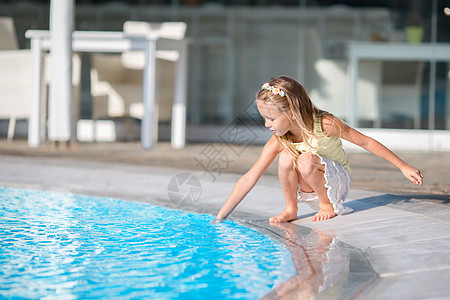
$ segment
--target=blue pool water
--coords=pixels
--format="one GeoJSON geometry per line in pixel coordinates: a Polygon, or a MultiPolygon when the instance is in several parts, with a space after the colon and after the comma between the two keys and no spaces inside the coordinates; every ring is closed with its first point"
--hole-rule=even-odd
{"type": "Polygon", "coordinates": [[[218,299],[255,299],[265,295],[275,286],[295,274],[289,251],[284,246],[253,230],[230,221],[218,224],[210,224],[212,216],[174,210],[143,203],[62,193],[26,190],[0,187],[0,298],[23,298],[90,299],[95,298],[114,299],[144,298],[171,299],[175,298],[218,299]]]}

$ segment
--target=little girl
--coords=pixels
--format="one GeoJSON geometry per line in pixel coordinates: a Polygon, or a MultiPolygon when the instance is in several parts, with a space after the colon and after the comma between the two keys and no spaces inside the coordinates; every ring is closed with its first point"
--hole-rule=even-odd
{"type": "Polygon", "coordinates": [[[339,215],[351,212],[351,208],[343,206],[343,202],[348,194],[350,182],[350,171],[348,159],[342,147],[341,138],[353,143],[388,161],[400,169],[404,176],[415,184],[423,185],[423,176],[422,172],[406,163],[379,142],[359,132],[345,124],[342,120],[325,111],[317,109],[311,101],[302,85],[293,79],[285,76],[280,76],[263,85],[261,90],[257,93],[255,102],[260,113],[265,120],[265,126],[272,131],[273,135],[265,145],[259,158],[247,173],[239,179],[227,200],[216,217],[216,222],[225,219],[255,185],[259,179],[279,153],[278,174],[286,204],[286,209],[278,215],[269,219],[270,222],[285,222],[297,219],[297,202],[306,202],[314,209],[318,211],[313,217],[313,221],[319,221],[329,219],[339,215]]]}

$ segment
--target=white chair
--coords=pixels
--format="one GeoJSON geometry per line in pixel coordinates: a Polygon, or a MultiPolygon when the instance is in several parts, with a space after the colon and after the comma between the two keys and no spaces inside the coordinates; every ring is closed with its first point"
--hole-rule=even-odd
{"type": "Polygon", "coordinates": [[[31,109],[32,73],[31,50],[19,50],[14,25],[13,18],[0,18],[0,111],[0,119],[9,119],[9,123],[7,137],[7,141],[12,141],[15,131],[16,120],[23,119],[28,120],[31,109]]]}
{"type": "Polygon", "coordinates": [[[142,102],[142,71],[134,69],[126,68],[122,63],[120,55],[110,54],[96,54],[91,54],[91,92],[93,100],[93,104],[92,115],[93,119],[106,119],[118,117],[132,117],[141,118],[140,112],[135,116],[130,113],[130,105],[134,103],[142,102]]]}
{"type": "MultiPolygon", "coordinates": [[[[8,142],[13,140],[15,129],[16,121],[21,119],[28,120],[31,112],[32,84],[32,57],[30,49],[18,49],[18,45],[15,32],[13,18],[0,18],[0,119],[9,119],[9,123],[7,137],[8,142]]],[[[79,55],[74,54],[73,59],[73,83],[74,87],[73,94],[73,116],[74,121],[78,118],[80,91],[80,77],[81,63],[79,55]]],[[[46,54],[44,58],[44,74],[42,99],[47,99],[47,87],[51,80],[49,73],[50,55],[46,54]]],[[[43,110],[45,110],[46,102],[45,100],[43,110]]]]}

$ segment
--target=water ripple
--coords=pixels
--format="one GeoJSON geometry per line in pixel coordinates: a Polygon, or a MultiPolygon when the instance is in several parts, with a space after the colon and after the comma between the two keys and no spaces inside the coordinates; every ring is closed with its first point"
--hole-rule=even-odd
{"type": "Polygon", "coordinates": [[[0,225],[2,229],[0,236],[0,297],[44,298],[48,299],[147,298],[170,299],[174,298],[223,299],[257,299],[270,291],[277,282],[283,281],[295,274],[289,251],[279,244],[253,230],[228,221],[220,224],[210,225],[211,216],[188,213],[140,203],[76,195],[5,188],[0,188],[0,225]]]}

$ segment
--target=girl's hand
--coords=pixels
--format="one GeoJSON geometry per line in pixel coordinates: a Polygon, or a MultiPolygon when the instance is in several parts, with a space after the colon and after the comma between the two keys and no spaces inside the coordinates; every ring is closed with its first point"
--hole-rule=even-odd
{"type": "Polygon", "coordinates": [[[418,183],[421,187],[423,183],[423,177],[424,177],[423,173],[419,170],[409,165],[404,166],[406,167],[401,168],[401,170],[404,176],[415,184],[417,185],[418,183]]]}
{"type": "Polygon", "coordinates": [[[210,220],[210,224],[214,224],[221,223],[225,221],[226,220],[221,218],[217,218],[215,219],[211,221],[210,220]]]}

